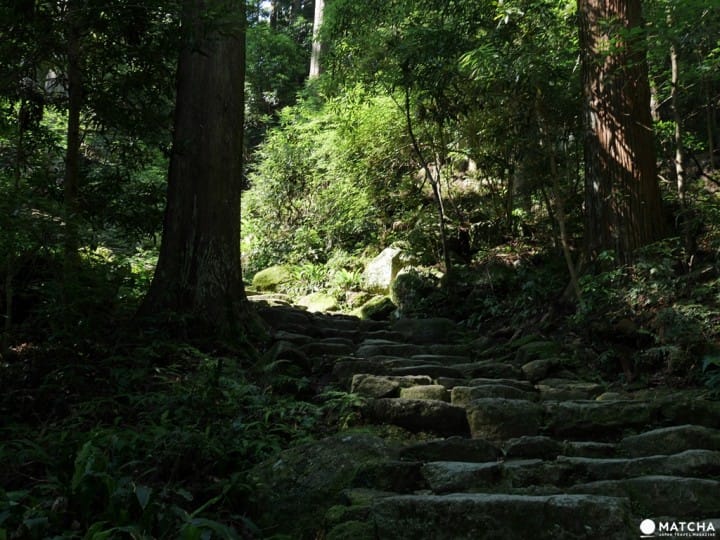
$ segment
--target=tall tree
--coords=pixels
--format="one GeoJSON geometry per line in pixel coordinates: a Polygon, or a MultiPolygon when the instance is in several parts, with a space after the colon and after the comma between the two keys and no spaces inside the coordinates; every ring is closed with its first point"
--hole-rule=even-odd
{"type": "Polygon", "coordinates": [[[579,0],[580,38],[582,52],[583,82],[586,130],[585,147],[586,237],[587,252],[592,259],[603,251],[613,251],[621,262],[628,260],[636,249],[659,238],[663,232],[661,198],[657,176],[650,105],[650,93],[640,0],[579,0]]]}
{"type": "Polygon", "coordinates": [[[184,6],[183,23],[186,41],[180,55],[177,77],[177,91],[174,135],[168,182],[168,196],[163,236],[157,268],[148,294],[141,310],[142,314],[170,312],[186,319],[193,332],[201,333],[209,330],[231,332],[236,329],[246,305],[240,262],[240,196],[242,180],[242,149],[244,105],[245,31],[245,0],[187,0],[184,6]]]}
{"type": "Polygon", "coordinates": [[[324,7],[324,0],[315,0],[313,31],[313,35],[309,76],[311,79],[319,76],[321,69],[320,59],[322,46],[319,33],[323,23],[324,7]]]}

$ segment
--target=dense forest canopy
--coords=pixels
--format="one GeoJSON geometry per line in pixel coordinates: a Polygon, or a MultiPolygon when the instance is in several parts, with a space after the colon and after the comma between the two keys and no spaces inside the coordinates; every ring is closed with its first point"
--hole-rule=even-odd
{"type": "Polygon", "coordinates": [[[0,7],[0,383],[9,390],[0,410],[10,421],[0,435],[15,442],[0,451],[0,504],[0,538],[76,537],[79,528],[101,534],[195,538],[208,531],[229,539],[254,528],[243,505],[251,498],[241,477],[201,486],[196,475],[229,476],[233,459],[249,465],[304,437],[316,436],[350,409],[353,397],[324,394],[322,405],[308,397],[310,380],[277,373],[247,295],[255,295],[252,277],[267,267],[281,267],[288,276],[274,293],[291,303],[313,292],[328,295],[334,308],[350,313],[368,299],[362,272],[370,259],[389,246],[403,252],[404,280],[391,295],[396,315],[447,315],[472,331],[509,328],[575,336],[597,352],[600,378],[707,384],[718,393],[720,249],[720,5],[702,0],[314,0],[33,0],[6,0],[0,7]],[[175,464],[155,465],[133,454],[133,448],[175,464]],[[49,511],[57,504],[71,506],[66,520],[49,511]],[[232,494],[239,508],[214,510],[232,494]],[[623,339],[617,325],[634,329],[623,339]],[[57,460],[43,446],[58,448],[57,460]]]}

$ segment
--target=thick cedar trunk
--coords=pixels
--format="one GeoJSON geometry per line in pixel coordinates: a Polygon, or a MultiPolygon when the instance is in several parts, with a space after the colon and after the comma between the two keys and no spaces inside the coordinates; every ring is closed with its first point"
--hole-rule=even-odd
{"type": "Polygon", "coordinates": [[[621,262],[629,260],[636,249],[660,238],[664,232],[661,198],[657,176],[650,106],[650,92],[643,34],[637,31],[642,25],[640,0],[579,0],[580,37],[583,54],[583,81],[586,129],[585,152],[586,212],[586,246],[590,259],[607,250],[613,251],[621,262]]]}
{"type": "Polygon", "coordinates": [[[188,0],[184,18],[185,32],[188,42],[181,54],[178,68],[174,139],[169,171],[168,196],[160,256],[152,284],[141,313],[146,314],[171,312],[200,324],[194,328],[201,333],[209,329],[224,333],[235,330],[246,305],[240,265],[240,198],[242,175],[242,146],[244,99],[244,0],[216,1],[188,0]],[[231,9],[232,26],[223,25],[222,32],[206,16],[207,8],[231,9]]]}

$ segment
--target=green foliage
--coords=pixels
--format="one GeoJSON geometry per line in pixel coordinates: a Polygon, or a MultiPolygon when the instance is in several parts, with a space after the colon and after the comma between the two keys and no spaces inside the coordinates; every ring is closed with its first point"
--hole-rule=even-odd
{"type": "Polygon", "coordinates": [[[702,361],[702,368],[705,379],[705,384],[710,390],[714,397],[720,397],[720,355],[717,351],[713,351],[705,356],[702,361]]]}
{"type": "Polygon", "coordinates": [[[317,111],[307,102],[285,110],[281,113],[281,125],[272,131],[260,149],[249,176],[252,188],[243,196],[243,248],[250,274],[264,267],[280,262],[299,263],[303,262],[324,263],[335,249],[356,252],[375,242],[379,231],[402,206],[402,200],[391,191],[402,182],[402,173],[408,162],[397,142],[403,138],[402,126],[398,124],[398,111],[390,99],[375,97],[357,89],[346,96],[330,101],[317,111]]]}
{"type": "Polygon", "coordinates": [[[0,398],[0,407],[7,421],[2,430],[4,443],[0,450],[0,531],[24,531],[22,538],[76,538],[79,531],[87,531],[84,538],[114,538],[123,535],[136,538],[238,538],[258,535],[246,513],[251,494],[243,475],[253,464],[314,432],[349,420],[355,399],[329,393],[318,406],[272,390],[283,382],[270,372],[259,379],[249,374],[236,359],[208,355],[190,346],[158,341],[111,356],[97,356],[93,359],[70,360],[59,351],[34,351],[37,358],[49,358],[42,364],[21,356],[0,372],[0,382],[13,391],[0,398]],[[11,380],[22,371],[45,382],[25,387],[11,380]],[[10,408],[11,400],[25,405],[10,408]]]}

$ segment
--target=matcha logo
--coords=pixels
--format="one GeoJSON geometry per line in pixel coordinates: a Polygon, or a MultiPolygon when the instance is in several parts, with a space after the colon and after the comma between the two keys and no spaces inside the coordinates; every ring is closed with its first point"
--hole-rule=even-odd
{"type": "Polygon", "coordinates": [[[655,521],[651,519],[644,519],[639,526],[641,534],[641,538],[659,538],[663,537],[682,538],[717,538],[716,529],[712,521],[655,521]]]}

